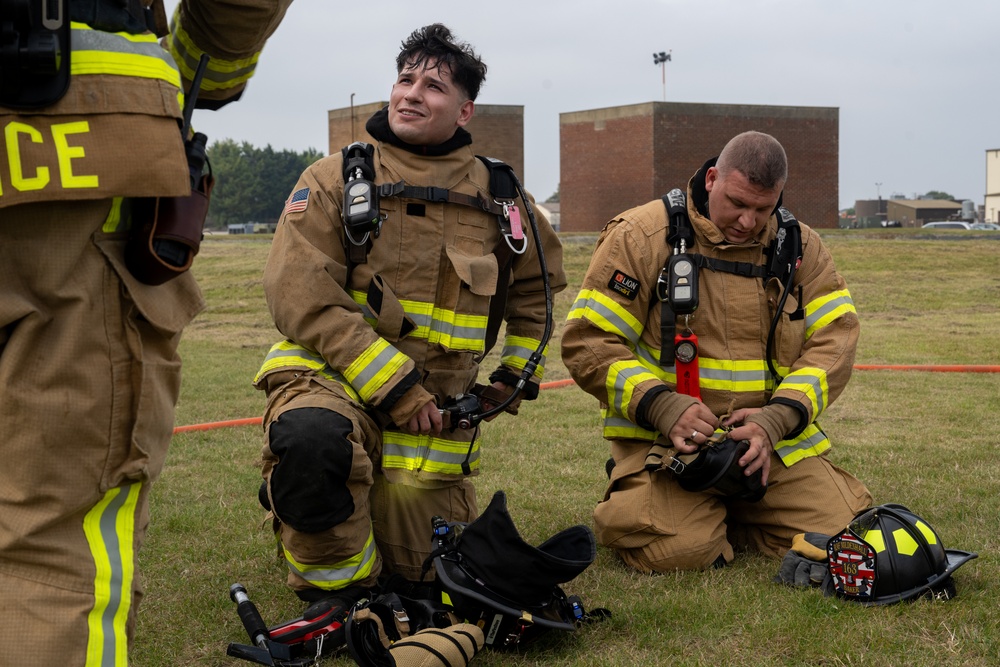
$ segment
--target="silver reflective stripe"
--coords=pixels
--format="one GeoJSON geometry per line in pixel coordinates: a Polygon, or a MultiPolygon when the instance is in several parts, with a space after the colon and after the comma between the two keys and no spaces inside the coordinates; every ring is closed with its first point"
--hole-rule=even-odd
{"type": "Polygon", "coordinates": [[[139,55],[159,59],[174,69],[178,68],[172,56],[155,41],[136,41],[125,38],[120,35],[92,29],[80,28],[74,28],[71,32],[71,46],[73,51],[97,51],[130,55],[139,55]]]}
{"type": "Polygon", "coordinates": [[[616,330],[611,332],[623,336],[634,345],[638,344],[640,335],[620,317],[612,310],[593,299],[580,299],[572,309],[581,308],[592,311],[607,320],[616,330]]]}
{"type": "Polygon", "coordinates": [[[339,568],[334,567],[328,568],[300,568],[298,564],[293,561],[286,552],[286,559],[289,569],[307,581],[318,584],[325,583],[347,583],[359,580],[358,574],[371,560],[374,556],[376,546],[374,540],[369,538],[364,551],[360,555],[360,562],[356,565],[339,568]]]}
{"type": "Polygon", "coordinates": [[[133,545],[136,509],[141,483],[111,489],[100,502],[91,509],[84,518],[84,531],[95,563],[94,606],[87,617],[89,630],[86,667],[124,667],[127,663],[127,643],[126,626],[132,599],[132,585],[134,574],[134,550],[133,545]]]}

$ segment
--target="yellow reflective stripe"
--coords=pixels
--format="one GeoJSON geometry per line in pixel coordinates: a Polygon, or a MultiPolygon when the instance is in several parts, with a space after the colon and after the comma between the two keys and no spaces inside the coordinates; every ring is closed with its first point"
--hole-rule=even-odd
{"type": "Polygon", "coordinates": [[[809,425],[795,438],[780,441],[774,449],[786,466],[790,466],[799,461],[806,458],[819,455],[831,448],[831,444],[827,436],[815,422],[809,425]]]}
{"type": "Polygon", "coordinates": [[[722,360],[703,357],[699,357],[699,366],[700,386],[707,389],[731,392],[754,392],[765,391],[771,382],[766,362],[762,360],[722,360]]]}
{"type": "Polygon", "coordinates": [[[651,380],[656,380],[657,376],[649,371],[640,360],[630,361],[618,361],[610,364],[606,378],[607,403],[610,408],[622,415],[628,415],[634,391],[639,384],[651,380]]]}
{"type": "Polygon", "coordinates": [[[123,200],[122,196],[113,198],[111,207],[102,228],[102,232],[107,233],[113,233],[120,230],[119,228],[122,222],[121,211],[123,200]]]}
{"type": "MultiPolygon", "coordinates": [[[[259,51],[247,58],[228,60],[212,57],[209,62],[201,86],[201,90],[220,90],[237,87],[250,79],[254,73],[260,53],[259,51]]],[[[168,38],[168,47],[187,80],[192,80],[200,59],[204,51],[198,47],[177,19],[180,6],[179,4],[171,24],[171,32],[168,38]]]]}
{"type": "Polygon", "coordinates": [[[308,565],[297,562],[290,552],[282,545],[282,549],[288,568],[317,588],[324,590],[339,590],[369,577],[376,561],[376,551],[373,531],[370,531],[362,552],[335,564],[316,564],[308,565]]]}
{"type": "Polygon", "coordinates": [[[344,375],[365,402],[369,401],[377,390],[389,381],[409,360],[407,356],[400,352],[388,342],[381,338],[371,345],[344,370],[344,375]]]}
{"type": "Polygon", "coordinates": [[[637,344],[643,329],[642,323],[624,308],[611,298],[598,291],[585,289],[580,292],[567,317],[567,321],[575,319],[586,319],[600,329],[604,331],[622,336],[633,344],[637,344]]]}
{"type": "MultiPolygon", "coordinates": [[[[409,337],[426,340],[431,344],[437,344],[447,349],[480,352],[484,351],[488,316],[458,313],[454,311],[437,307],[433,303],[410,300],[399,300],[405,313],[417,327],[408,334],[409,337]]],[[[377,323],[377,316],[367,307],[367,293],[351,289],[350,294],[353,300],[360,306],[365,320],[374,328],[377,323]]]]}
{"type": "Polygon", "coordinates": [[[126,624],[131,605],[135,555],[134,550],[135,515],[142,483],[135,484],[111,489],[84,517],[83,528],[96,568],[94,583],[94,606],[88,614],[88,635],[86,667],[127,667],[127,645],[126,624]]]}
{"type": "Polygon", "coordinates": [[[825,409],[829,392],[827,374],[823,369],[809,367],[796,370],[783,379],[776,391],[791,390],[798,391],[804,394],[811,401],[813,419],[817,418],[825,409]]]}
{"type": "Polygon", "coordinates": [[[458,441],[427,435],[414,435],[392,430],[383,431],[383,441],[382,464],[384,468],[389,468],[445,474],[463,475],[462,465],[468,455],[469,469],[476,470],[479,466],[479,442],[458,441]]]}
{"type": "MultiPolygon", "coordinates": [[[[523,371],[526,364],[530,357],[537,350],[540,340],[527,337],[509,335],[505,337],[504,346],[501,351],[500,358],[501,364],[519,371],[523,371]]],[[[542,352],[542,357],[533,375],[541,380],[544,375],[544,371],[548,350],[547,344],[542,352]]]]}
{"type": "Polygon", "coordinates": [[[607,439],[636,439],[652,441],[656,439],[656,432],[647,430],[640,427],[623,416],[608,409],[602,407],[603,431],[603,437],[607,439]]]}
{"type": "Polygon", "coordinates": [[[812,301],[805,306],[806,326],[805,339],[807,340],[818,330],[826,326],[833,321],[848,313],[857,313],[851,296],[848,289],[836,291],[812,301]]]}
{"type": "Polygon", "coordinates": [[[93,30],[85,24],[73,22],[72,33],[71,75],[119,75],[162,80],[180,89],[180,75],[173,60],[159,45],[154,34],[134,35],[126,33],[111,33],[93,30]]]}
{"type": "Polygon", "coordinates": [[[361,402],[360,396],[343,375],[336,371],[317,353],[289,340],[285,339],[272,346],[260,368],[254,378],[253,383],[259,382],[267,373],[277,370],[297,368],[305,368],[313,371],[322,377],[339,383],[345,390],[351,399],[361,402]]]}

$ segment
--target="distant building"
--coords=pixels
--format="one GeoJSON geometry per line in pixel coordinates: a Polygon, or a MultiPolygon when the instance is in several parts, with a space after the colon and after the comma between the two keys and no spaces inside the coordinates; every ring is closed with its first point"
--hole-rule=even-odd
{"type": "Polygon", "coordinates": [[[560,206],[559,202],[536,202],[536,207],[541,210],[548,220],[555,231],[560,231],[560,206]]]}
{"type": "MultiPolygon", "coordinates": [[[[520,105],[495,105],[477,104],[472,118],[465,127],[473,136],[472,149],[476,154],[496,158],[510,165],[523,183],[524,177],[524,107],[520,105]]],[[[388,104],[386,100],[357,106],[328,111],[329,154],[339,151],[354,141],[375,142],[365,129],[365,124],[374,113],[388,104]]],[[[533,192],[537,196],[549,196],[533,192]]],[[[524,183],[525,188],[530,191],[530,187],[524,183]]]]}
{"type": "Polygon", "coordinates": [[[560,114],[560,194],[562,231],[597,231],[617,213],[657,198],[676,187],[685,187],[690,177],[709,158],[717,156],[727,141],[740,132],[754,129],[773,135],[783,144],[789,159],[789,178],[782,202],[798,219],[813,227],[838,227],[839,108],[651,102],[640,104],[560,114]]]}
{"type": "Polygon", "coordinates": [[[982,219],[986,222],[1000,223],[1000,149],[986,150],[986,193],[982,219]]]}
{"type": "Polygon", "coordinates": [[[887,212],[887,219],[899,222],[902,227],[919,227],[927,222],[960,218],[962,211],[962,204],[948,200],[902,200],[894,199],[888,201],[887,212]]]}
{"type": "Polygon", "coordinates": [[[854,226],[861,228],[886,226],[887,218],[887,214],[888,200],[880,198],[875,200],[856,200],[855,205],[855,217],[854,226]]]}

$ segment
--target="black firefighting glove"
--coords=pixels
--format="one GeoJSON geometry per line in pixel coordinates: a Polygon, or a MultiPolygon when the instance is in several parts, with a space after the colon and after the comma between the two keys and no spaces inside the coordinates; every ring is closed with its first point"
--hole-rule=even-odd
{"type": "Polygon", "coordinates": [[[809,532],[795,535],[792,542],[792,546],[782,560],[779,571],[773,582],[798,587],[822,587],[830,578],[828,566],[826,546],[831,537],[825,534],[809,532]]]}

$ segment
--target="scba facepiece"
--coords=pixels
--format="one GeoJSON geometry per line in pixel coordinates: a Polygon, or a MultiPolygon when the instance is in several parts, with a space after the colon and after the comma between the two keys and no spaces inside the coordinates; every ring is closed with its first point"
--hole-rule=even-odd
{"type": "Polygon", "coordinates": [[[757,502],[765,495],[767,487],[762,483],[762,470],[758,469],[753,475],[747,476],[743,467],[739,465],[739,459],[749,450],[749,441],[726,438],[720,442],[708,444],[692,455],[674,455],[668,466],[677,476],[678,482],[684,490],[696,492],[714,489],[724,496],[749,502],[757,502]]]}
{"type": "Polygon", "coordinates": [[[507,510],[505,493],[499,490],[484,513],[470,524],[449,524],[441,520],[435,521],[432,559],[444,602],[453,608],[457,618],[484,628],[486,646],[496,649],[516,648],[551,629],[573,631],[586,619],[607,615],[606,610],[594,610],[588,615],[578,597],[566,595],[559,585],[573,579],[592,563],[596,555],[596,541],[591,530],[581,524],[561,531],[537,547],[531,546],[521,538],[507,510]]]}
{"type": "Polygon", "coordinates": [[[843,532],[831,538],[827,544],[828,565],[832,580],[833,591],[839,596],[849,600],[870,604],[890,604],[925,596],[949,599],[957,594],[951,574],[963,564],[979,555],[971,552],[946,549],[938,534],[929,524],[902,505],[886,504],[859,513],[843,532]]]}

